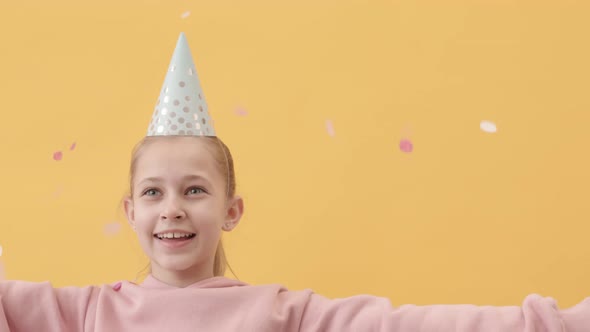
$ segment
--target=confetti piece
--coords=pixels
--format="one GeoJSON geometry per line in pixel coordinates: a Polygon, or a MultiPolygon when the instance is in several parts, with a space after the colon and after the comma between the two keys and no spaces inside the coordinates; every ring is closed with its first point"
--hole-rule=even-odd
{"type": "Polygon", "coordinates": [[[2,256],[3,250],[2,246],[0,244],[0,256],[2,256]]]}
{"type": "Polygon", "coordinates": [[[335,136],[335,132],[332,121],[330,120],[326,120],[326,127],[328,134],[332,137],[334,137],[335,136]]]}
{"type": "Polygon", "coordinates": [[[481,130],[482,130],[489,133],[493,133],[497,132],[497,128],[495,124],[493,122],[489,121],[483,121],[480,124],[480,126],[481,130]]]}
{"type": "Polygon", "coordinates": [[[113,285],[113,290],[118,291],[121,289],[122,284],[121,282],[117,282],[117,283],[113,285]]]}
{"type": "Polygon", "coordinates": [[[409,153],[413,151],[413,146],[412,142],[408,139],[402,139],[399,144],[400,150],[404,152],[409,153]]]}
{"type": "Polygon", "coordinates": [[[248,114],[246,110],[242,108],[237,108],[239,109],[236,109],[235,113],[239,116],[246,116],[248,114]]]}
{"type": "Polygon", "coordinates": [[[73,151],[74,150],[76,146],[76,142],[75,142],[71,145],[70,150],[71,151],[73,151]]]}
{"type": "Polygon", "coordinates": [[[53,195],[54,198],[60,197],[63,192],[63,186],[60,185],[54,192],[53,195]]]}
{"type": "Polygon", "coordinates": [[[190,11],[188,11],[184,12],[182,15],[181,13],[181,18],[183,19],[187,18],[190,14],[190,11]]]}
{"type": "Polygon", "coordinates": [[[62,152],[60,151],[58,151],[53,154],[53,159],[57,161],[58,161],[62,159],[62,152]]]}
{"type": "Polygon", "coordinates": [[[120,223],[116,222],[112,222],[104,226],[104,233],[107,235],[111,236],[115,235],[120,232],[121,227],[120,223]]]}

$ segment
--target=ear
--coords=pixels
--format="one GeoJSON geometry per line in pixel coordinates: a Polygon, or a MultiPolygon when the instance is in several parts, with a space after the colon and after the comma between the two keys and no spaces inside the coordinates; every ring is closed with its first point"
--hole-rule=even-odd
{"type": "Polygon", "coordinates": [[[134,209],[133,200],[129,196],[124,199],[124,208],[125,212],[128,222],[133,229],[134,230],[135,230],[135,226],[134,209]]]}
{"type": "Polygon", "coordinates": [[[227,211],[222,228],[225,231],[230,231],[234,229],[238,225],[241,218],[244,212],[244,203],[242,197],[238,196],[234,196],[228,204],[227,211]]]}

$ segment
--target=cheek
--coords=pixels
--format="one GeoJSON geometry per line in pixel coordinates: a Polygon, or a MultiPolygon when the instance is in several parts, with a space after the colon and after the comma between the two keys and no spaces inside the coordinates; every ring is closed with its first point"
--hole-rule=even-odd
{"type": "Polygon", "coordinates": [[[189,216],[193,220],[205,222],[207,223],[216,222],[221,219],[223,219],[222,208],[219,204],[215,203],[208,202],[203,204],[196,204],[188,210],[189,216]]]}
{"type": "Polygon", "coordinates": [[[135,221],[135,226],[138,234],[141,234],[147,232],[151,233],[155,226],[155,221],[158,220],[157,216],[158,216],[156,212],[151,209],[141,206],[140,206],[135,209],[134,213],[135,221]]]}
{"type": "Polygon", "coordinates": [[[144,202],[143,200],[139,200],[135,205],[134,214],[135,214],[135,218],[138,219],[144,220],[147,218],[152,218],[158,211],[158,206],[157,204],[153,204],[153,202],[144,202]]]}
{"type": "Polygon", "coordinates": [[[216,229],[221,227],[221,222],[219,216],[211,214],[205,215],[195,215],[193,220],[193,224],[200,232],[210,234],[214,234],[216,229]]]}

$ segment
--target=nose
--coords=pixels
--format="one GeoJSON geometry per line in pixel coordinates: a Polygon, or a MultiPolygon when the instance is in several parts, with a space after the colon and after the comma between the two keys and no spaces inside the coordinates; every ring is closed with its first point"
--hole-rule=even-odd
{"type": "Polygon", "coordinates": [[[160,215],[160,220],[177,220],[182,219],[186,217],[186,213],[179,202],[174,198],[170,198],[165,204],[162,211],[160,215]]]}

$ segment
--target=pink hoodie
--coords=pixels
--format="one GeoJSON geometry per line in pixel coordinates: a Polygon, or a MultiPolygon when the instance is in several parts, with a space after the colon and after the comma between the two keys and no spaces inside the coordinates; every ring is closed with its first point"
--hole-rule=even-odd
{"type": "Polygon", "coordinates": [[[49,282],[37,283],[21,281],[0,281],[0,332],[57,332],[80,331],[110,332],[215,331],[254,331],[258,332],[301,331],[416,331],[503,331],[552,331],[590,332],[590,298],[567,310],[559,310],[554,300],[536,295],[527,296],[522,306],[501,307],[465,305],[442,305],[424,306],[406,305],[396,308],[392,307],[388,299],[365,295],[333,300],[315,294],[310,290],[290,291],[278,284],[255,286],[223,277],[216,277],[201,281],[184,288],[169,286],[150,276],[140,285],[124,281],[115,287],[111,285],[80,287],[53,288],[49,282]]]}

